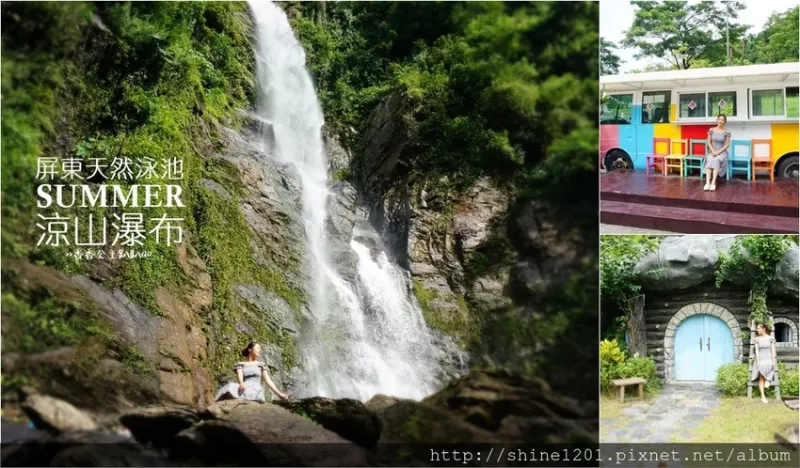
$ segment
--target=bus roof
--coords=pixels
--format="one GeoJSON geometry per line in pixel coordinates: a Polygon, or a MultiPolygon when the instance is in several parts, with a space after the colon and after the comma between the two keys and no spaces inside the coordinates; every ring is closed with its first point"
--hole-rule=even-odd
{"type": "Polygon", "coordinates": [[[713,86],[717,85],[751,83],[770,81],[786,81],[788,85],[797,85],[800,80],[800,62],[768,64],[664,71],[606,76],[600,76],[600,82],[601,90],[608,92],[630,90],[653,89],[659,89],[689,86],[713,86]]]}

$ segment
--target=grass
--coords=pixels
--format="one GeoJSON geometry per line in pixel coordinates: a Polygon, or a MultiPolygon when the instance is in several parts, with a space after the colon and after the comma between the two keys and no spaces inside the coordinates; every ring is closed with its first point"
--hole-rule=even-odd
{"type": "Polygon", "coordinates": [[[763,404],[758,398],[748,399],[744,397],[722,398],[719,407],[713,411],[710,417],[704,420],[698,428],[686,431],[694,436],[689,440],[675,440],[674,442],[709,443],[774,443],[774,434],[783,432],[793,424],[798,424],[798,415],[796,411],[790,411],[780,400],[770,399],[768,404],[763,404]]]}
{"type": "MultiPolygon", "coordinates": [[[[615,394],[605,394],[601,396],[600,401],[601,434],[601,438],[604,430],[616,428],[619,421],[615,421],[611,423],[602,422],[609,419],[617,419],[623,416],[622,410],[627,407],[642,402],[636,395],[635,387],[632,394],[630,390],[626,389],[625,402],[621,403],[617,400],[615,394]]],[[[644,403],[648,402],[656,395],[646,393],[644,403]]]]}

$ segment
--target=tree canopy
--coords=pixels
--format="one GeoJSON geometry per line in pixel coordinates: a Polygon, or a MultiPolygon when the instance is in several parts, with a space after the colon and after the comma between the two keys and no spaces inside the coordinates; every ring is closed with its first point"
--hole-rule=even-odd
{"type": "Polygon", "coordinates": [[[420,178],[439,182],[445,175],[454,188],[465,187],[479,176],[490,176],[507,181],[520,192],[551,192],[563,190],[566,195],[585,198],[596,196],[595,162],[597,133],[597,79],[598,5],[593,2],[504,3],[500,2],[338,2],[324,5],[298,2],[290,5],[292,23],[309,56],[307,61],[316,80],[328,124],[338,130],[361,127],[377,102],[394,92],[399,92],[411,103],[412,140],[420,155],[412,168],[420,178]]]}
{"type": "Polygon", "coordinates": [[[600,45],[600,53],[601,75],[611,75],[618,74],[621,66],[623,62],[619,56],[613,51],[618,47],[615,43],[604,38],[601,38],[600,45]]]}
{"type": "MultiPolygon", "coordinates": [[[[668,1],[664,2],[630,1],[635,8],[634,20],[620,44],[623,48],[636,48],[636,58],[652,57],[668,61],[668,66],[655,64],[643,71],[666,69],[681,69],[765,63],[793,62],[798,60],[798,12],[799,6],[785,12],[773,14],[758,34],[747,34],[749,27],[740,23],[739,14],[745,7],[743,3],[735,1],[725,2],[702,1],[696,3],[668,1]]],[[[613,71],[614,56],[609,54],[613,43],[601,43],[601,61],[613,71]]]]}

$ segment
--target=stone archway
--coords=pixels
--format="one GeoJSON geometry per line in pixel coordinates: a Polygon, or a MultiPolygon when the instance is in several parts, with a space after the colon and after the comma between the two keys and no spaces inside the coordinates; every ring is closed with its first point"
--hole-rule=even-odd
{"type": "MultiPolygon", "coordinates": [[[[774,317],[773,320],[773,328],[774,324],[781,323],[788,325],[791,330],[792,336],[791,342],[780,342],[776,343],[776,347],[798,347],[798,328],[796,324],[790,319],[782,317],[774,317]]],[[[775,334],[774,329],[771,334],[774,338],[775,334]]]]}
{"type": "Polygon", "coordinates": [[[675,334],[680,323],[689,317],[701,314],[708,314],[719,318],[727,324],[731,331],[734,347],[734,361],[741,362],[743,357],[742,332],[738,322],[731,312],[717,304],[702,302],[686,305],[674,314],[667,324],[664,337],[664,374],[666,382],[673,382],[675,374],[675,353],[674,348],[675,334]]]}

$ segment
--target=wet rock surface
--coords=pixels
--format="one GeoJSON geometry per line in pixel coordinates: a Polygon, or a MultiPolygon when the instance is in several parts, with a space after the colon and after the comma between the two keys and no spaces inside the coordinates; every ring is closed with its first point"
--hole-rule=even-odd
{"type": "Polygon", "coordinates": [[[351,399],[332,399],[320,397],[316,397],[295,401],[279,401],[275,403],[294,413],[308,418],[312,421],[350,441],[354,442],[363,447],[370,448],[376,444],[381,433],[381,422],[376,413],[367,408],[364,404],[357,400],[351,399]]]}

